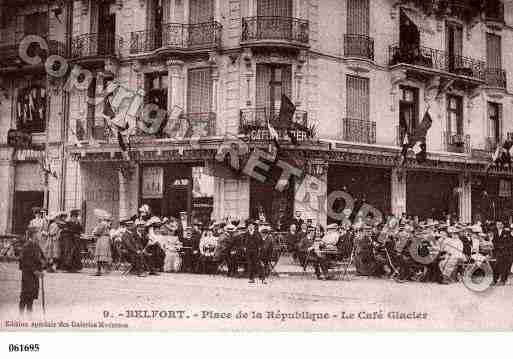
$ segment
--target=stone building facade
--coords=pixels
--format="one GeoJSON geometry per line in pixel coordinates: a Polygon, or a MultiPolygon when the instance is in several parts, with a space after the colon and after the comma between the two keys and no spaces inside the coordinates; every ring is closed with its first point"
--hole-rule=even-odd
{"type": "MultiPolygon", "coordinates": [[[[512,212],[510,169],[493,168],[485,174],[493,150],[513,132],[512,62],[513,34],[513,5],[499,1],[477,1],[353,0],[142,0],[0,1],[0,168],[0,233],[21,232],[28,208],[39,203],[50,210],[82,208],[87,229],[94,225],[93,208],[105,208],[117,218],[132,215],[142,203],[148,203],[157,214],[177,216],[182,210],[197,218],[254,217],[263,211],[274,224],[300,209],[304,216],[322,224],[331,221],[324,210],[329,192],[344,190],[358,203],[368,203],[386,214],[409,213],[424,218],[452,213],[468,222],[477,217],[507,218],[512,212]],[[293,119],[313,129],[314,136],[295,144],[280,139],[283,155],[294,159],[304,173],[317,179],[314,187],[319,196],[319,206],[313,206],[295,180],[282,192],[274,191],[275,181],[261,182],[222,167],[214,158],[225,138],[238,138],[246,142],[250,151],[268,149],[267,121],[278,113],[282,94],[290,98],[297,108],[293,119]],[[130,138],[129,160],[120,149],[117,138],[107,131],[102,102],[95,106],[87,99],[100,96],[113,82],[132,92],[141,91],[143,104],[153,104],[171,113],[177,105],[190,129],[183,137],[172,136],[174,122],[169,120],[164,131],[152,136],[137,129],[130,138]],[[85,88],[68,91],[65,85],[71,74],[58,78],[48,75],[43,65],[30,65],[19,59],[19,44],[25,35],[37,33],[49,42],[48,54],[61,54],[72,68],[79,68],[94,76],[85,88]],[[420,122],[427,107],[434,121],[427,135],[428,159],[422,164],[409,157],[404,166],[399,165],[400,146],[403,136],[420,122]],[[15,149],[7,143],[8,131],[15,129],[31,133],[34,148],[15,149]],[[42,159],[55,175],[44,176],[42,159]]],[[[140,114],[125,117],[132,129],[140,125],[140,114]]],[[[119,107],[126,112],[133,101],[124,101],[119,107]]]]}

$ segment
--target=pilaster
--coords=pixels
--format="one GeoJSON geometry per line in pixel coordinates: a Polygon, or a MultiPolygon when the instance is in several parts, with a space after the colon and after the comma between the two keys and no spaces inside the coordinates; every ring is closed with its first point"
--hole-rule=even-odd
{"type": "Polygon", "coordinates": [[[401,216],[402,213],[406,212],[406,184],[407,178],[406,171],[402,168],[395,168],[392,170],[391,181],[391,196],[392,204],[391,202],[392,214],[395,216],[401,216]]]}

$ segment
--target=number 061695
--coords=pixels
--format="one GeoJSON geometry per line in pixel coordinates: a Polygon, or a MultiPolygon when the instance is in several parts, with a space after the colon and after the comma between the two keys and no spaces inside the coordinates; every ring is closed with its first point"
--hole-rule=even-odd
{"type": "Polygon", "coordinates": [[[9,352],[38,352],[40,348],[39,345],[40,344],[9,344],[9,352]]]}

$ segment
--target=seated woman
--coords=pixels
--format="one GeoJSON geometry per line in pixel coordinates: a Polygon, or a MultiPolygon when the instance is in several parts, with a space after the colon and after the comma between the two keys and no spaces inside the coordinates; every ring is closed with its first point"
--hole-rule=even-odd
{"type": "Polygon", "coordinates": [[[201,272],[207,274],[211,274],[215,273],[217,265],[216,262],[216,251],[219,245],[219,237],[214,236],[213,228],[208,228],[210,229],[205,230],[200,240],[199,246],[200,256],[200,260],[201,272]]]}
{"type": "Polygon", "coordinates": [[[163,268],[163,272],[178,272],[181,268],[182,264],[182,260],[179,254],[179,251],[182,245],[177,234],[178,228],[178,224],[173,221],[168,223],[152,226],[148,232],[149,240],[159,244],[164,253],[163,268]]]}

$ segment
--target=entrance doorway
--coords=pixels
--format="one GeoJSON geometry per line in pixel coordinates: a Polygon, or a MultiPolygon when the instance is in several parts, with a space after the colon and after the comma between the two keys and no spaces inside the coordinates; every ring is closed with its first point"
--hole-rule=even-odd
{"type": "Polygon", "coordinates": [[[210,216],[213,208],[213,178],[205,173],[203,163],[188,163],[178,164],[155,164],[143,166],[141,180],[141,196],[140,205],[144,203],[149,205],[154,215],[162,217],[169,217],[180,218],[180,212],[187,212],[189,221],[192,219],[197,219],[206,223],[210,220],[210,216]]]}
{"type": "Polygon", "coordinates": [[[23,234],[32,218],[32,207],[43,207],[44,199],[44,191],[15,191],[14,195],[13,226],[13,233],[18,234],[23,234]]]}

